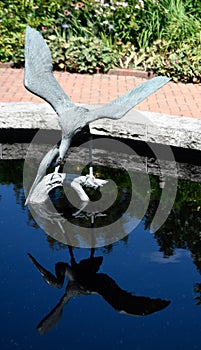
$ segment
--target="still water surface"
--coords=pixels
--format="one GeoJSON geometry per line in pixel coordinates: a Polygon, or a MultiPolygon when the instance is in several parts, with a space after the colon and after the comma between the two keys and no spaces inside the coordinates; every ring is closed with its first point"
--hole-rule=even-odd
{"type": "Polygon", "coordinates": [[[22,185],[23,161],[1,161],[0,210],[1,236],[0,265],[1,307],[0,349],[4,350],[11,349],[39,349],[57,350],[70,349],[131,349],[139,350],[152,349],[156,350],[177,349],[185,350],[192,349],[200,349],[201,337],[201,226],[200,212],[201,183],[195,183],[185,180],[179,180],[176,200],[172,212],[163,226],[154,234],[149,231],[150,216],[159,199],[159,180],[157,176],[151,176],[153,197],[148,212],[136,229],[123,239],[109,246],[98,248],[94,251],[90,249],[76,248],[72,249],[48,236],[33,220],[28,208],[24,206],[24,195],[22,185]],[[68,285],[68,278],[61,273],[67,265],[78,275],[79,285],[68,285]],[[143,316],[145,303],[147,315],[143,316]],[[118,311],[124,309],[123,313],[118,311]]]}

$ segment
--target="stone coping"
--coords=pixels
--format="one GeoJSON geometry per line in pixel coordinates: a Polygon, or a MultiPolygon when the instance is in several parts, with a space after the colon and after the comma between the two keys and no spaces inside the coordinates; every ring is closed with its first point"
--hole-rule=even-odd
{"type": "MultiPolygon", "coordinates": [[[[133,109],[120,120],[100,119],[94,122],[90,123],[90,133],[97,135],[101,135],[121,138],[147,142],[196,150],[201,150],[201,120],[187,117],[183,117],[149,112],[144,112],[133,109]]],[[[20,102],[16,103],[0,103],[0,129],[35,129],[56,130],[60,129],[56,114],[48,103],[43,103],[39,104],[28,102],[27,103],[20,102]]],[[[83,105],[90,109],[98,106],[87,105],[83,105]]],[[[11,139],[6,142],[12,141],[11,139]]]]}

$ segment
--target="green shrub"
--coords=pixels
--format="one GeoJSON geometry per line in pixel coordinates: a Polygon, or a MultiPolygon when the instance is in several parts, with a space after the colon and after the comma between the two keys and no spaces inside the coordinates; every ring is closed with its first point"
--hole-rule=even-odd
{"type": "Polygon", "coordinates": [[[9,61],[18,66],[24,64],[23,48],[24,44],[24,32],[27,24],[42,32],[43,36],[47,40],[52,52],[54,65],[58,69],[65,69],[72,72],[87,72],[92,73],[97,71],[104,72],[114,66],[129,68],[151,69],[158,73],[173,76],[174,80],[200,82],[200,58],[201,30],[201,0],[128,0],[124,1],[112,0],[55,0],[51,1],[43,0],[6,0],[0,2],[0,61],[5,62],[9,61]]]}
{"type": "Polygon", "coordinates": [[[152,70],[158,74],[166,75],[173,78],[174,82],[179,80],[186,83],[188,82],[195,83],[201,83],[201,52],[199,46],[192,46],[192,44],[184,44],[174,51],[167,51],[161,52],[161,49],[158,48],[159,43],[156,43],[151,49],[147,50],[147,57],[144,64],[148,70],[152,70]]]}
{"type": "Polygon", "coordinates": [[[49,45],[52,55],[54,67],[61,69],[65,69],[71,72],[85,73],[106,72],[113,66],[114,66],[118,59],[118,55],[116,51],[109,47],[105,46],[101,40],[95,37],[70,37],[67,42],[64,38],[58,37],[54,35],[50,35],[47,41],[49,45]]]}

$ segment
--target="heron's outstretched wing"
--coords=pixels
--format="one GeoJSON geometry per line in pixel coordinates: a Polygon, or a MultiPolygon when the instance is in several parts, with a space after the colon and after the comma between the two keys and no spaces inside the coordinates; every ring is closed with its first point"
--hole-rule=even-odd
{"type": "Polygon", "coordinates": [[[88,116],[88,122],[90,122],[102,118],[120,119],[122,117],[131,109],[152,94],[162,87],[168,82],[170,81],[170,78],[161,76],[157,76],[143,83],[132,89],[125,94],[118,98],[108,103],[101,107],[89,111],[88,116]]]}
{"type": "Polygon", "coordinates": [[[55,78],[52,71],[53,71],[51,54],[48,46],[40,33],[36,30],[28,26],[26,29],[25,42],[25,67],[24,84],[27,89],[31,92],[44,99],[51,105],[58,115],[61,115],[64,108],[69,107],[73,107],[74,105],[65,93],[55,78]]]}

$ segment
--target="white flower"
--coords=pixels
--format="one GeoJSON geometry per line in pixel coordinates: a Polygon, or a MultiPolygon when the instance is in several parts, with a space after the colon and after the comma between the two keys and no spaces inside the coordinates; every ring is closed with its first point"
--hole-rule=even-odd
{"type": "Polygon", "coordinates": [[[143,0],[139,0],[139,4],[135,5],[135,8],[138,9],[144,9],[144,1],[143,0]]]}
{"type": "Polygon", "coordinates": [[[128,5],[128,3],[126,2],[116,2],[117,7],[118,6],[127,7],[128,5]]]}
{"type": "Polygon", "coordinates": [[[144,1],[143,0],[139,0],[139,1],[141,8],[144,8],[144,1]]]}

